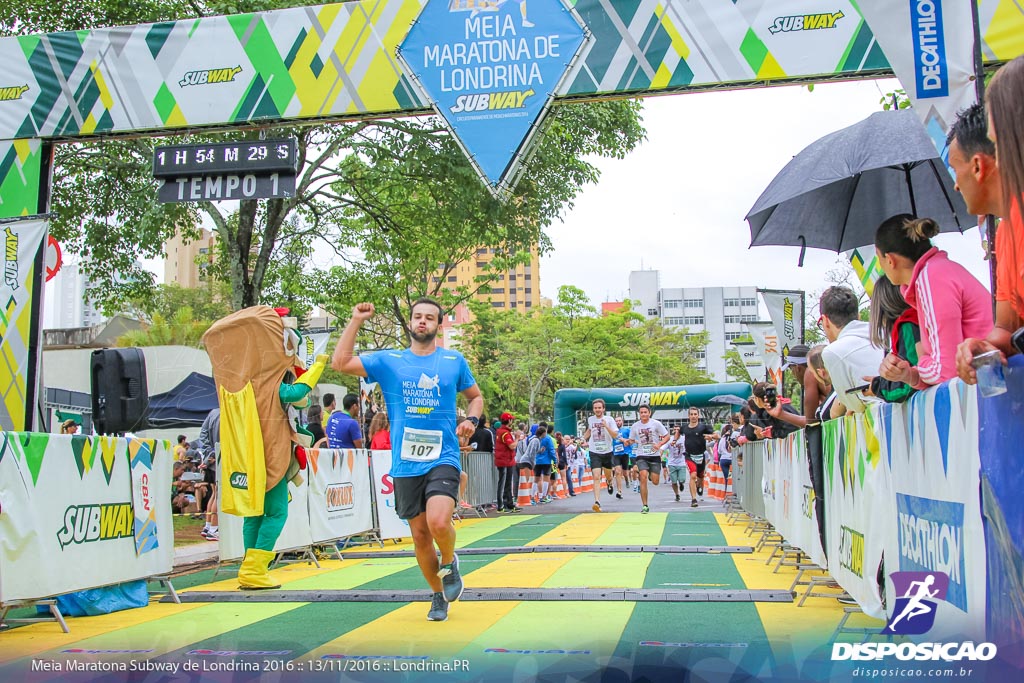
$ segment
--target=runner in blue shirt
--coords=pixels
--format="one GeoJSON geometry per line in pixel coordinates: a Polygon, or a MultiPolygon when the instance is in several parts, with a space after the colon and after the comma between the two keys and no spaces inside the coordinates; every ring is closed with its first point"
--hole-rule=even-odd
{"type": "MultiPolygon", "coordinates": [[[[623,420],[621,416],[617,416],[615,420],[618,430],[618,436],[613,442],[613,449],[614,477],[617,490],[615,494],[616,498],[622,499],[623,481],[624,477],[628,478],[628,473],[631,467],[630,460],[631,453],[630,438],[630,427],[623,427],[623,420]]],[[[611,491],[611,481],[608,485],[609,494],[611,491]]]]}
{"type": "Polygon", "coordinates": [[[405,350],[389,350],[358,356],[354,352],[356,336],[363,323],[375,314],[373,303],[361,303],[356,306],[335,350],[332,367],[340,372],[365,377],[380,384],[391,425],[392,457],[391,475],[394,480],[396,513],[410,524],[418,565],[434,593],[427,619],[433,621],[447,621],[448,604],[458,599],[464,589],[455,552],[456,536],[452,517],[459,494],[460,472],[459,436],[472,437],[483,411],[483,397],[465,359],[460,353],[438,347],[435,342],[443,310],[437,302],[423,297],[413,303],[410,316],[411,346],[405,350]],[[459,392],[468,400],[467,417],[457,424],[456,401],[459,392]],[[442,554],[439,564],[435,544],[442,554]]]}

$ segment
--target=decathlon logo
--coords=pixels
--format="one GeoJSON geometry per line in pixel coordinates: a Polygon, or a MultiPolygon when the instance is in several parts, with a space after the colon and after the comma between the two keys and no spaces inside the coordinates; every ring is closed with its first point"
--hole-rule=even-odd
{"type": "Polygon", "coordinates": [[[57,532],[57,537],[62,549],[68,545],[113,539],[134,537],[134,519],[131,503],[114,503],[111,504],[71,506],[66,509],[64,519],[64,527],[57,532]]]}
{"type": "Polygon", "coordinates": [[[214,84],[219,83],[233,82],[235,78],[242,70],[241,66],[234,67],[200,70],[187,72],[179,82],[179,87],[184,87],[192,85],[214,84]]]}
{"type": "Polygon", "coordinates": [[[918,98],[944,97],[948,95],[948,72],[944,36],[941,0],[910,0],[911,25],[914,45],[915,75],[918,98]]]}
{"type": "Polygon", "coordinates": [[[326,492],[326,503],[328,512],[332,512],[351,509],[354,507],[353,492],[353,484],[350,482],[328,484],[326,492]]]}
{"type": "Polygon", "coordinates": [[[770,33],[774,34],[784,32],[804,31],[835,28],[836,22],[845,16],[841,10],[834,13],[825,13],[787,16],[777,17],[769,28],[770,33]]]}
{"type": "Polygon", "coordinates": [[[902,571],[941,573],[948,577],[948,594],[944,594],[944,599],[962,611],[968,611],[963,538],[964,534],[964,507],[962,503],[937,500],[897,493],[899,556],[898,569],[902,571]]]}
{"type": "Polygon", "coordinates": [[[4,87],[0,87],[0,101],[10,101],[22,99],[23,96],[29,88],[27,84],[22,86],[4,87]]]}
{"type": "Polygon", "coordinates": [[[233,472],[229,478],[229,482],[232,487],[237,489],[246,490],[247,488],[247,474],[243,472],[233,472]]]}

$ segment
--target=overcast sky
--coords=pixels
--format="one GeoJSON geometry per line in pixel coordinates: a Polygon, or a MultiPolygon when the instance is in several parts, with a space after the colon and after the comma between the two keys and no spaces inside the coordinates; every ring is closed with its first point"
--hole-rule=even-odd
{"type": "MultiPolygon", "coordinates": [[[[861,120],[880,109],[881,95],[898,87],[896,80],[817,84],[812,92],[801,86],[665,96],[645,99],[643,118],[648,139],[623,160],[592,159],[602,172],[600,183],[586,187],[563,220],[547,229],[555,250],[541,260],[541,294],[556,300],[559,285],[572,284],[584,290],[595,305],[628,297],[628,273],[642,268],[660,270],[661,287],[686,287],[754,285],[762,288],[803,289],[810,295],[824,289],[826,272],[836,267],[837,254],[809,248],[802,268],[797,267],[798,247],[749,247],[750,235],[744,216],[770,181],[796,153],[820,137],[861,120]]],[[[963,234],[943,235],[936,241],[989,287],[987,264],[983,261],[979,234],[976,227],[963,234]]]]}

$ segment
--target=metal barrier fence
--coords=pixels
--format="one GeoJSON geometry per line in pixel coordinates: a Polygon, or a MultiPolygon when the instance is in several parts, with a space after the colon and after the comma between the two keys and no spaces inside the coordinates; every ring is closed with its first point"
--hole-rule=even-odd
{"type": "Polygon", "coordinates": [[[493,452],[471,452],[461,453],[461,463],[463,471],[468,475],[466,502],[475,507],[496,504],[497,500],[497,491],[498,473],[494,463],[493,452]]]}
{"type": "Polygon", "coordinates": [[[743,509],[752,515],[763,518],[765,514],[765,508],[762,483],[764,466],[764,453],[763,444],[759,442],[745,444],[739,448],[742,458],[742,465],[738,465],[739,458],[734,457],[733,472],[733,487],[743,509]]]}

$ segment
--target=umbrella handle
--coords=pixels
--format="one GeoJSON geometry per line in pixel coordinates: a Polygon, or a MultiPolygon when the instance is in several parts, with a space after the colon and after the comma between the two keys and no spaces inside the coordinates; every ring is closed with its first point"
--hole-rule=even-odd
{"type": "Polygon", "coordinates": [[[801,244],[801,248],[798,260],[798,267],[803,267],[804,258],[806,253],[806,241],[804,235],[799,235],[798,238],[801,244]]]}

